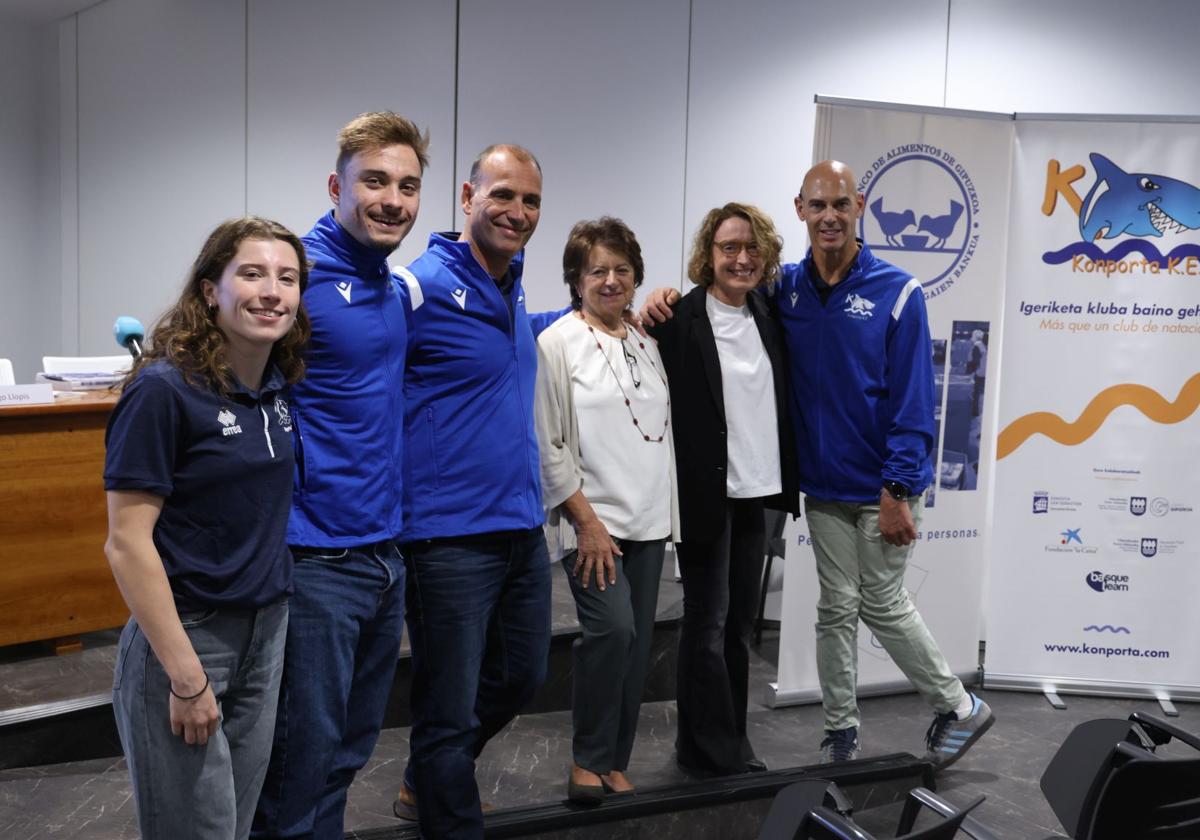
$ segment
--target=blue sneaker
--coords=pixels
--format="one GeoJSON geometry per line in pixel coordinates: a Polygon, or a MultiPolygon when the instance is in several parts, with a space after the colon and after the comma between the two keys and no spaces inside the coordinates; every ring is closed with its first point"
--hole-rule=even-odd
{"type": "Polygon", "coordinates": [[[991,727],[995,720],[994,715],[988,704],[971,693],[973,704],[971,713],[965,720],[959,720],[953,711],[936,715],[926,734],[927,753],[924,758],[937,770],[945,769],[956,761],[991,727]]]}
{"type": "Polygon", "coordinates": [[[851,761],[857,758],[861,748],[858,736],[857,727],[852,727],[842,730],[826,731],[826,736],[820,746],[820,764],[828,764],[838,762],[851,761]]]}

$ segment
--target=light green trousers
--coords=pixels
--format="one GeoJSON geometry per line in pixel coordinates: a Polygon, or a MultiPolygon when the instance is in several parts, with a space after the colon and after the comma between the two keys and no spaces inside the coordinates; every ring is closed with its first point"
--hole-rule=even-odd
{"type": "MultiPolygon", "coordinates": [[[[856,697],[857,669],[857,631],[860,617],[923,698],[936,712],[947,712],[958,706],[965,696],[962,683],[952,672],[903,586],[904,572],[915,542],[905,547],[893,547],[882,540],[878,522],[880,505],[832,502],[806,498],[805,507],[820,586],[816,632],[817,662],[827,732],[859,725],[856,697]]],[[[908,500],[915,521],[919,525],[924,502],[920,498],[908,500]]]]}

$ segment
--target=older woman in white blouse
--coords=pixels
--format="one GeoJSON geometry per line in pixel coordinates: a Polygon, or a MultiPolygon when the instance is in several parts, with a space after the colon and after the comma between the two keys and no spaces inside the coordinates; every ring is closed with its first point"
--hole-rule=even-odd
{"type": "Polygon", "coordinates": [[[540,334],[536,406],[548,544],[552,558],[559,558],[568,574],[583,632],[573,649],[573,764],[568,782],[568,797],[574,802],[599,803],[607,792],[628,792],[634,788],[625,775],[633,744],[651,645],[659,583],[666,541],[679,535],[669,394],[664,368],[654,343],[626,327],[622,318],[645,274],[639,244],[630,229],[618,219],[606,217],[577,224],[570,233],[563,257],[564,279],[570,290],[572,310],[540,334]]]}

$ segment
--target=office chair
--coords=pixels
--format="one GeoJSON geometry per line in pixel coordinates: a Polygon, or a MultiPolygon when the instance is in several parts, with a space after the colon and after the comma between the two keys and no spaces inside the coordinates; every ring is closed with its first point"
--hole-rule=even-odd
{"type": "Polygon", "coordinates": [[[756,646],[761,645],[766,601],[770,584],[773,561],[777,556],[781,561],[785,559],[786,547],[783,533],[787,517],[787,512],[765,509],[764,513],[766,537],[766,557],[760,591],[759,604],[755,623],[754,642],[756,646]]]}
{"type": "MultiPolygon", "coordinates": [[[[758,840],[877,840],[853,822],[849,801],[834,783],[813,780],[792,785],[779,792],[769,811],[758,840]]],[[[969,815],[986,797],[980,796],[963,808],[959,808],[924,788],[915,788],[908,794],[894,840],[951,840],[961,834],[973,840],[997,840],[996,835],[969,815]],[[915,822],[923,809],[928,809],[941,818],[924,828],[914,831],[915,822]]]]}
{"type": "Polygon", "coordinates": [[[1126,720],[1102,719],[1082,723],[1069,734],[1041,777],[1041,790],[1064,828],[1073,840],[1161,840],[1200,837],[1200,739],[1162,720],[1137,712],[1126,720]],[[1158,755],[1155,749],[1175,739],[1197,752],[1178,758],[1158,755]]]}

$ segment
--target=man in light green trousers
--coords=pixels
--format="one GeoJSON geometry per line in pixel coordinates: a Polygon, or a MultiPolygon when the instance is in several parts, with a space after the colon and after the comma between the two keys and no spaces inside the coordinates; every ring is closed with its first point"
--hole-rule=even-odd
{"type": "Polygon", "coordinates": [[[825,717],[825,737],[821,744],[822,762],[850,760],[858,756],[857,630],[860,617],[936,714],[926,737],[926,759],[939,769],[954,763],[990,727],[995,717],[986,703],[967,691],[954,675],[903,587],[904,572],[916,538],[924,491],[932,482],[931,454],[935,437],[932,352],[921,282],[876,256],[853,234],[865,202],[847,165],[827,160],[808,171],[794,206],[808,229],[811,247],[803,263],[785,265],[773,298],[788,348],[800,476],[820,584],[817,631],[817,660],[825,717]]]}

